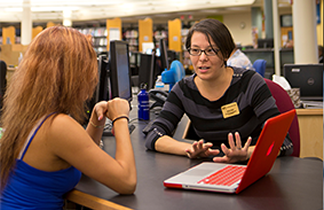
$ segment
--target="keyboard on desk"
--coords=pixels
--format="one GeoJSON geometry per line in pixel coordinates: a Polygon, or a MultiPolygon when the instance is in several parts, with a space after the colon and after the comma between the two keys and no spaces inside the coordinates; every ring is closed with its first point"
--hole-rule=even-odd
{"type": "Polygon", "coordinates": [[[198,184],[208,184],[215,185],[230,186],[241,180],[242,177],[246,169],[246,166],[230,165],[227,166],[218,171],[199,181],[198,180],[198,184]]]}
{"type": "MultiPolygon", "coordinates": [[[[112,129],[112,124],[110,123],[106,125],[103,132],[103,136],[113,136],[112,129]]],[[[129,129],[129,133],[131,134],[135,128],[136,126],[132,124],[128,124],[129,129]]]]}

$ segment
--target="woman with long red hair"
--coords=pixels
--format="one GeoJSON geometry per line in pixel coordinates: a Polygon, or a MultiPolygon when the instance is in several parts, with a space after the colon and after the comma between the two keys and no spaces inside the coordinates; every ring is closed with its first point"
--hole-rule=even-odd
{"type": "Polygon", "coordinates": [[[135,163],[132,147],[128,130],[128,122],[129,106],[127,101],[119,98],[109,101],[98,102],[94,107],[86,130],[81,125],[86,116],[86,103],[92,96],[98,81],[97,57],[91,42],[86,36],[74,29],[62,26],[54,26],[43,31],[31,42],[17,70],[14,74],[6,91],[1,121],[4,132],[0,142],[0,178],[1,182],[0,209],[63,209],[63,195],[72,189],[78,182],[82,173],[100,182],[120,194],[132,194],[135,190],[137,181],[135,163]],[[114,121],[114,125],[116,144],[116,158],[111,157],[98,146],[102,135],[106,117],[114,121]]]}

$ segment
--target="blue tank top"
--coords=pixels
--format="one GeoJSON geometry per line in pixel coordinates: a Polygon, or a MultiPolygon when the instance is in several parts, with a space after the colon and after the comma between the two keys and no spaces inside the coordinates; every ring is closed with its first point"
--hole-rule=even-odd
{"type": "Polygon", "coordinates": [[[41,123],[36,128],[28,142],[20,158],[16,159],[16,167],[10,175],[6,186],[0,198],[0,210],[23,209],[62,209],[64,202],[63,195],[74,188],[81,178],[81,172],[72,166],[66,169],[52,172],[43,171],[35,168],[29,165],[22,160],[33,138],[43,123],[50,115],[41,121],[41,123]]]}

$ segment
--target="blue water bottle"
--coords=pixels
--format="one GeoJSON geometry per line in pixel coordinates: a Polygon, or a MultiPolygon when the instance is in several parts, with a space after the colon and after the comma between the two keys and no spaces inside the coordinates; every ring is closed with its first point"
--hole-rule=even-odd
{"type": "Polygon", "coordinates": [[[137,94],[138,104],[138,116],[139,120],[149,120],[150,118],[149,101],[149,95],[146,90],[146,85],[141,85],[141,89],[138,95],[137,94]]]}

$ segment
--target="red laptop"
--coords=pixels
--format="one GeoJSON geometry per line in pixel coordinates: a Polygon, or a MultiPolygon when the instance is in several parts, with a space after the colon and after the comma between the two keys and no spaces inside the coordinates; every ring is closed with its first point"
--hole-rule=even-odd
{"type": "Polygon", "coordinates": [[[277,157],[279,151],[296,113],[295,109],[287,112],[267,120],[260,135],[252,155],[247,165],[228,164],[209,162],[204,162],[193,167],[164,181],[164,186],[170,188],[179,188],[191,190],[197,190],[218,192],[233,193],[237,194],[250,185],[268,173],[271,169],[277,157]]]}

